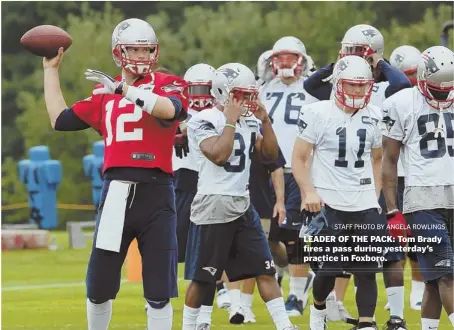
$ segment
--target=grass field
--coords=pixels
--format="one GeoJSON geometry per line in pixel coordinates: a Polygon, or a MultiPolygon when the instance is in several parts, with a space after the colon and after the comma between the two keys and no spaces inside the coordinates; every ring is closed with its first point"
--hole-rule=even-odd
{"type": "MultiPolygon", "coordinates": [[[[31,330],[46,330],[57,329],[80,330],[86,329],[85,298],[84,278],[90,249],[70,250],[66,234],[62,232],[54,232],[60,249],[56,251],[11,251],[2,253],[2,330],[26,329],[31,330]]],[[[134,329],[145,330],[146,320],[141,284],[124,282],[113,308],[113,314],[110,329],[134,329]]],[[[212,329],[236,329],[240,328],[259,329],[275,329],[264,305],[256,291],[253,310],[257,317],[257,323],[238,326],[228,324],[228,316],[225,310],[214,309],[212,329]]],[[[179,283],[180,298],[173,300],[174,316],[173,329],[181,329],[183,304],[187,282],[180,278],[179,283]]],[[[376,318],[380,329],[388,318],[388,312],[382,310],[386,302],[382,276],[379,274],[379,302],[377,308],[376,318]]],[[[420,330],[419,313],[407,307],[405,313],[409,330],[420,330]]],[[[349,311],[356,317],[356,309],[352,286],[350,286],[345,303],[349,311]]],[[[302,317],[294,318],[293,322],[303,330],[308,329],[309,312],[306,312],[302,317]]],[[[349,325],[340,323],[329,323],[329,330],[351,329],[349,325]]],[[[409,306],[410,275],[407,268],[406,277],[406,306],[409,306]]],[[[443,314],[439,329],[452,329],[447,317],[443,314]]],[[[183,277],[183,265],[179,266],[179,276],[183,277]]],[[[284,281],[284,290],[288,289],[288,276],[284,281]]]]}

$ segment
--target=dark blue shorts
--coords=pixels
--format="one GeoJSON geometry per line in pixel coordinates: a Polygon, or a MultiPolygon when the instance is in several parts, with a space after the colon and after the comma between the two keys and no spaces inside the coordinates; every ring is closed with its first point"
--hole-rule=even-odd
{"type": "Polygon", "coordinates": [[[275,269],[265,234],[262,228],[258,214],[251,205],[246,213],[236,220],[226,223],[206,225],[195,225],[191,223],[189,232],[185,265],[185,279],[213,283],[220,279],[224,270],[231,282],[263,275],[275,275],[275,269]]]}
{"type": "Polygon", "coordinates": [[[454,235],[454,210],[450,209],[436,209],[438,210],[417,211],[412,213],[406,214],[406,218],[411,229],[412,235],[415,239],[414,246],[424,247],[429,246],[432,250],[425,253],[417,253],[417,257],[419,262],[421,272],[424,278],[425,282],[436,280],[446,275],[454,275],[454,269],[453,239],[454,235]],[[428,242],[423,240],[427,238],[435,238],[441,238],[441,242],[428,242]]]}
{"type": "Polygon", "coordinates": [[[376,241],[377,236],[386,239],[391,239],[386,228],[386,219],[384,215],[379,214],[377,209],[370,209],[362,211],[352,212],[341,211],[325,206],[328,225],[314,239],[324,238],[326,242],[312,242],[310,246],[314,249],[312,255],[315,257],[321,258],[328,256],[333,258],[337,256],[337,260],[311,261],[311,267],[314,271],[327,273],[332,276],[337,276],[341,275],[346,271],[350,273],[381,272],[386,258],[384,255],[384,247],[389,246],[390,243],[376,241]]]}
{"type": "Polygon", "coordinates": [[[172,181],[165,183],[137,183],[134,190],[132,185],[128,196],[120,252],[102,250],[95,247],[99,222],[111,180],[106,180],[104,183],[94,236],[94,240],[87,271],[86,280],[87,297],[98,304],[111,299],[115,299],[120,287],[121,271],[129,246],[133,239],[137,237],[139,250],[142,257],[142,272],[144,295],[146,299],[156,301],[164,300],[178,296],[177,285],[177,252],[176,219],[174,192],[172,181]]]}
{"type": "MultiPolygon", "coordinates": [[[[299,186],[291,173],[284,174],[285,186],[285,196],[286,218],[286,223],[279,226],[278,219],[275,218],[271,220],[269,239],[271,242],[277,241],[286,242],[291,240],[293,241],[298,238],[299,232],[302,226],[300,215],[301,202],[301,198],[299,186]]],[[[273,202],[276,198],[273,188],[273,202]]]]}

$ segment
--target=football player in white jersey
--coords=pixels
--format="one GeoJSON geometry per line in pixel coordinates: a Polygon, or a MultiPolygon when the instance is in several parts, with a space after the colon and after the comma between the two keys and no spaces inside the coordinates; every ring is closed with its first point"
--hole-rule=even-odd
{"type": "MultiPolygon", "coordinates": [[[[370,102],[379,108],[385,99],[400,90],[411,87],[410,82],[404,73],[393,67],[383,58],[384,46],[384,37],[375,27],[364,24],[352,26],[345,34],[339,52],[339,58],[349,55],[356,55],[364,58],[370,63],[375,81],[370,102]]],[[[390,307],[390,318],[386,330],[391,330],[404,324],[404,286],[403,269],[400,261],[405,259],[405,254],[390,252],[384,267],[384,280],[390,307]]],[[[305,80],[304,85],[307,92],[321,100],[326,100],[334,97],[331,80],[334,63],[319,70],[305,80]]],[[[335,314],[348,317],[342,302],[348,285],[348,273],[337,281],[335,293],[340,314],[330,312],[330,320],[336,320],[335,314]]],[[[380,201],[384,203],[384,198],[380,201]]]]}
{"type": "Polygon", "coordinates": [[[375,250],[366,252],[372,261],[358,261],[355,257],[362,253],[346,250],[342,253],[336,252],[332,248],[358,246],[373,247],[370,236],[389,236],[386,230],[386,218],[380,215],[378,200],[381,188],[381,162],[382,158],[380,125],[381,117],[380,109],[369,104],[374,81],[369,63],[359,56],[345,56],[334,66],[333,77],[335,99],[304,106],[301,110],[298,125],[299,134],[294,146],[292,164],[293,173],[304,198],[301,208],[315,215],[308,227],[310,229],[316,221],[323,221],[318,231],[310,231],[311,236],[348,237],[350,243],[345,243],[340,239],[312,243],[312,247],[331,248],[330,252],[315,252],[311,254],[320,257],[333,256],[337,259],[314,262],[310,265],[318,271],[313,286],[313,295],[314,303],[311,307],[310,322],[310,330],[326,330],[326,299],[334,287],[336,276],[346,271],[355,274],[358,284],[356,299],[359,317],[357,329],[377,330],[373,317],[378,296],[375,272],[381,271],[383,253],[375,250]],[[355,241],[354,237],[369,237],[368,242],[355,241]],[[341,260],[340,255],[348,256],[349,260],[341,260]]]}
{"type": "Polygon", "coordinates": [[[285,182],[285,198],[286,218],[283,223],[279,224],[277,219],[272,219],[269,237],[270,246],[273,251],[278,251],[281,241],[286,246],[290,277],[290,294],[286,303],[286,309],[290,316],[297,316],[301,315],[309,297],[309,290],[312,281],[313,275],[309,273],[309,264],[303,265],[303,246],[302,241],[298,236],[302,223],[300,219],[300,211],[301,197],[296,183],[291,172],[291,157],[293,142],[297,136],[296,127],[299,111],[303,105],[319,101],[306,93],[303,87],[304,78],[303,73],[308,71],[308,64],[305,46],[298,38],[287,36],[276,41],[272,49],[271,60],[272,71],[274,78],[260,88],[259,99],[265,106],[269,116],[272,120],[280,148],[287,163],[284,168],[285,182]]]}
{"type": "Polygon", "coordinates": [[[248,187],[251,154],[257,151],[264,160],[276,160],[278,155],[278,144],[270,121],[263,106],[257,103],[257,90],[254,73],[244,65],[237,63],[229,63],[217,69],[213,80],[212,93],[217,102],[214,108],[200,112],[188,122],[188,134],[190,147],[197,155],[199,174],[197,192],[191,207],[191,220],[197,227],[199,239],[196,248],[197,255],[192,261],[193,277],[187,289],[183,317],[183,330],[194,330],[200,307],[205,296],[209,294],[224,270],[231,281],[235,281],[255,277],[259,291],[278,330],[298,329],[290,321],[286,313],[283,299],[274,276],[275,270],[268,244],[258,216],[250,202],[248,187]],[[263,135],[259,131],[258,119],[262,121],[263,135]]]}
{"type": "MultiPolygon", "coordinates": [[[[415,47],[407,45],[402,45],[393,50],[390,56],[390,63],[394,68],[398,69],[405,74],[414,87],[417,83],[417,67],[420,60],[421,52],[415,47]]],[[[416,253],[408,251],[407,256],[410,262],[412,273],[410,300],[410,307],[415,310],[420,310],[421,307],[424,289],[424,281],[421,273],[419,269],[419,265],[417,260],[416,253]]],[[[399,157],[398,164],[398,191],[397,195],[398,207],[401,211],[403,200],[403,194],[405,186],[404,181],[404,171],[401,159],[399,157]]],[[[409,243],[409,247],[413,245],[413,243],[409,243]]]]}
{"type": "Polygon", "coordinates": [[[423,51],[417,70],[417,86],[401,91],[385,101],[381,109],[386,115],[383,119],[383,144],[384,148],[383,171],[383,189],[388,209],[387,216],[391,233],[395,237],[411,234],[419,248],[430,247],[426,252],[417,251],[418,259],[425,283],[425,288],[421,311],[421,330],[438,329],[442,306],[454,326],[454,288],[453,284],[454,260],[453,248],[454,178],[454,129],[454,53],[446,47],[435,46],[423,51]],[[397,161],[403,145],[402,159],[405,173],[405,191],[402,210],[398,209],[396,202],[397,172],[397,161]]]}

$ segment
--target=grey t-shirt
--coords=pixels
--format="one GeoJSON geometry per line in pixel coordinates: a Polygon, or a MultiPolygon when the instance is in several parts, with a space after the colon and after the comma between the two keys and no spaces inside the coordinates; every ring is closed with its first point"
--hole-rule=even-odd
{"type": "Polygon", "coordinates": [[[444,186],[414,186],[406,187],[405,189],[403,201],[403,212],[404,214],[422,210],[445,209],[454,209],[454,186],[450,185],[444,186]]]}
{"type": "Polygon", "coordinates": [[[207,195],[197,194],[194,198],[191,207],[191,213],[190,220],[197,225],[203,225],[221,223],[227,223],[235,220],[245,213],[248,209],[250,205],[250,199],[249,195],[243,196],[213,195],[207,195]]]}

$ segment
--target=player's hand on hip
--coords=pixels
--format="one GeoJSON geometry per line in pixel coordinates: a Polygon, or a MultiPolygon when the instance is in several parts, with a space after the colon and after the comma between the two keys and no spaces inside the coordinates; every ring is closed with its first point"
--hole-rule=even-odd
{"type": "Polygon", "coordinates": [[[58,69],[59,66],[61,62],[64,52],[64,48],[62,47],[60,47],[56,56],[52,58],[49,58],[43,57],[43,68],[46,69],[58,69]]]}
{"type": "Polygon", "coordinates": [[[316,192],[311,192],[307,193],[303,202],[302,209],[314,213],[320,212],[321,208],[321,207],[325,205],[316,192]]]}
{"type": "Polygon", "coordinates": [[[228,102],[225,106],[224,111],[225,116],[226,115],[227,119],[233,122],[235,122],[240,118],[243,113],[243,107],[244,101],[242,100],[236,100],[233,95],[233,93],[229,94],[229,98],[228,102]]]}
{"type": "Polygon", "coordinates": [[[276,218],[278,215],[278,221],[279,225],[283,224],[284,221],[286,217],[286,211],[284,203],[280,202],[279,202],[275,204],[273,208],[273,218],[276,218]]]}
{"type": "Polygon", "coordinates": [[[97,70],[87,69],[85,73],[84,73],[87,80],[90,80],[100,84],[103,84],[103,87],[95,89],[93,92],[94,95],[101,94],[114,94],[117,86],[120,83],[108,75],[102,72],[97,70]]]}
{"type": "MultiPolygon", "coordinates": [[[[398,240],[398,237],[411,236],[411,232],[403,215],[402,212],[398,211],[399,210],[396,210],[389,212],[386,215],[388,224],[387,228],[391,236],[397,240],[398,240]]],[[[404,246],[407,244],[404,242],[400,241],[401,245],[404,246]]]]}

